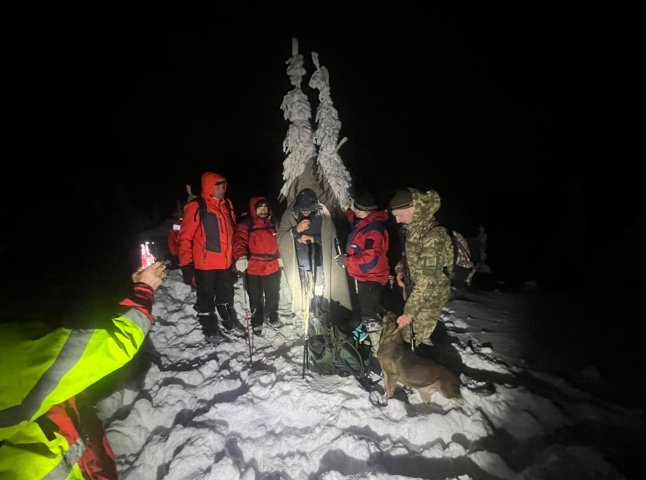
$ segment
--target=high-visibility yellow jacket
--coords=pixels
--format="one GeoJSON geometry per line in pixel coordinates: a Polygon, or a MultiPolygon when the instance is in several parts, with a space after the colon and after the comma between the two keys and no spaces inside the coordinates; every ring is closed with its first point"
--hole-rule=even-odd
{"type": "Polygon", "coordinates": [[[152,324],[151,311],[155,293],[149,286],[139,283],[135,285],[135,295],[120,304],[131,307],[125,314],[90,329],[73,329],[59,328],[52,331],[42,324],[26,323],[9,323],[0,325],[0,480],[25,479],[83,479],[78,463],[84,449],[83,437],[70,446],[64,436],[57,432],[44,432],[37,420],[53,407],[75,396],[97,381],[126,364],[139,349],[152,324]]]}

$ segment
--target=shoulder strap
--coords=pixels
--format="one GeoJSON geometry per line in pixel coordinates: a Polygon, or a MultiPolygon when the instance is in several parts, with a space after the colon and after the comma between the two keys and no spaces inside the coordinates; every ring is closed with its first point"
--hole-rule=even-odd
{"type": "Polygon", "coordinates": [[[206,203],[204,199],[200,196],[195,199],[191,200],[191,202],[195,202],[194,201],[198,203],[198,208],[195,213],[194,216],[194,222],[195,220],[196,222],[198,213],[199,213],[200,217],[201,222],[202,221],[206,212],[206,203]]]}
{"type": "Polygon", "coordinates": [[[229,198],[225,198],[225,207],[227,210],[229,217],[234,228],[235,228],[237,222],[236,221],[235,214],[231,200],[229,198]]]}
{"type": "MultiPolygon", "coordinates": [[[[191,201],[198,201],[199,207],[195,215],[194,220],[198,219],[197,218],[197,212],[199,212],[202,222],[207,212],[207,211],[206,201],[201,196],[196,199],[191,201]]],[[[225,207],[231,220],[233,226],[235,227],[236,223],[233,212],[233,208],[228,199],[226,199],[225,203],[225,207]]]]}
{"type": "Polygon", "coordinates": [[[453,261],[454,265],[458,257],[459,253],[460,245],[455,236],[454,231],[437,221],[432,221],[430,227],[428,231],[430,233],[434,228],[439,227],[444,227],[449,235],[452,244],[453,250],[453,261]]]}
{"type": "Polygon", "coordinates": [[[252,232],[264,230],[269,230],[277,228],[276,222],[271,221],[271,225],[267,225],[259,226],[255,225],[255,221],[248,215],[243,218],[242,222],[247,226],[250,233],[252,232]]]}
{"type": "Polygon", "coordinates": [[[452,237],[452,231],[445,225],[435,220],[432,220],[430,224],[428,229],[426,233],[430,233],[431,231],[437,227],[441,227],[445,228],[450,237],[452,237]]]}

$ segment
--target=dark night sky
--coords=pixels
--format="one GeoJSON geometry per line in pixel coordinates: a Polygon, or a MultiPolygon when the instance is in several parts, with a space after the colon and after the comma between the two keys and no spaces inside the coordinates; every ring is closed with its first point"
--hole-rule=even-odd
{"type": "Polygon", "coordinates": [[[397,10],[369,7],[357,13],[330,3],[321,15],[301,4],[257,7],[230,1],[203,8],[152,5],[148,7],[23,5],[2,14],[5,75],[2,80],[2,114],[5,118],[3,204],[8,211],[2,252],[8,262],[48,261],[69,265],[83,264],[80,253],[87,244],[109,252],[111,246],[131,242],[130,221],[140,214],[169,213],[187,181],[197,187],[203,170],[219,171],[230,179],[230,194],[240,207],[249,193],[277,194],[284,157],[281,146],[287,127],[279,106],[290,87],[283,62],[290,56],[292,35],[298,37],[311,75],[310,51],[317,51],[331,75],[332,97],[349,140],[340,151],[358,189],[372,188],[383,202],[394,189],[408,185],[441,192],[445,218],[470,235],[481,222],[490,232],[492,262],[510,276],[549,276],[585,262],[592,255],[608,255],[613,241],[636,223],[643,231],[642,180],[633,170],[643,159],[644,78],[642,74],[643,6],[597,3],[568,7],[543,4],[494,6],[484,2],[452,2],[449,7],[410,6],[397,1],[397,10]],[[570,266],[564,256],[572,247],[582,250],[570,266]],[[17,174],[5,173],[10,164],[17,174]]]}

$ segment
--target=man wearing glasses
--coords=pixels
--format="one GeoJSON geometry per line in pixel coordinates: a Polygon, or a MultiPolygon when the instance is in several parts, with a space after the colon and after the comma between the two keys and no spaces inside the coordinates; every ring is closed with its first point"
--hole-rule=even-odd
{"type": "Polygon", "coordinates": [[[233,255],[233,237],[236,225],[235,214],[231,201],[225,197],[227,186],[227,180],[218,173],[206,172],[202,176],[202,190],[200,196],[186,205],[180,233],[179,252],[179,259],[185,283],[191,286],[194,274],[197,286],[197,300],[194,307],[205,336],[208,341],[215,341],[220,332],[215,309],[221,319],[225,331],[236,329],[244,331],[233,308],[234,285],[234,276],[232,271],[233,255]]]}

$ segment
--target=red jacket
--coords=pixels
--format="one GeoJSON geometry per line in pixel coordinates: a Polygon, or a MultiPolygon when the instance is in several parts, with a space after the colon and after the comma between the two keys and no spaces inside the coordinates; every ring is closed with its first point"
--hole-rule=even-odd
{"type": "Polygon", "coordinates": [[[216,182],[225,179],[220,174],[207,172],[202,175],[202,190],[200,198],[187,203],[184,209],[184,216],[180,232],[179,247],[179,262],[181,266],[193,263],[195,269],[204,270],[226,269],[231,266],[233,257],[233,237],[235,229],[235,214],[231,201],[226,198],[221,200],[212,196],[213,188],[216,182]],[[204,211],[200,210],[200,202],[205,206],[204,211]]]}
{"type": "Polygon", "coordinates": [[[387,283],[390,273],[387,254],[389,247],[389,235],[385,223],[388,219],[387,211],[375,211],[363,219],[358,219],[351,210],[347,209],[344,213],[353,226],[346,244],[346,250],[347,256],[345,262],[349,274],[359,281],[368,281],[377,282],[383,285],[387,283]]]}
{"type": "Polygon", "coordinates": [[[175,257],[179,257],[179,245],[180,233],[182,222],[182,217],[175,219],[170,227],[169,226],[167,241],[169,253],[175,257]]]}
{"type": "Polygon", "coordinates": [[[261,196],[251,197],[249,204],[249,215],[237,225],[234,240],[234,257],[237,259],[241,257],[247,257],[249,261],[247,272],[252,275],[264,276],[277,272],[279,268],[278,259],[279,255],[277,235],[277,228],[273,221],[268,219],[262,219],[257,216],[255,206],[258,201],[266,198],[261,196]]]}

